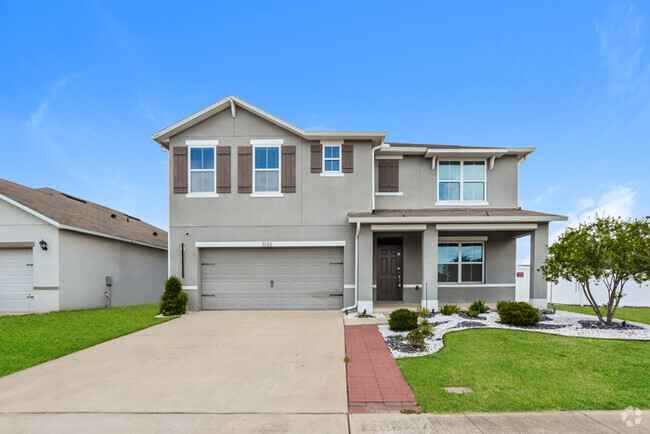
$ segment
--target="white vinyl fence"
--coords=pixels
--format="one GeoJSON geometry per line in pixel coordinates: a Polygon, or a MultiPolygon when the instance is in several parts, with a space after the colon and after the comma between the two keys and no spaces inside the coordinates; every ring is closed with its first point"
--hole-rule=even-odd
{"type": "MultiPolygon", "coordinates": [[[[561,280],[557,285],[550,283],[548,284],[547,297],[549,303],[578,305],[589,305],[580,286],[576,283],[571,281],[561,280]]],[[[619,306],[624,307],[650,307],[650,286],[648,283],[640,284],[633,281],[625,283],[623,293],[625,294],[621,300],[619,306]]],[[[516,301],[528,301],[529,275],[529,266],[517,266],[516,291],[516,301]]],[[[592,286],[592,293],[599,304],[604,304],[607,300],[607,292],[605,286],[599,282],[595,282],[592,286]]]]}

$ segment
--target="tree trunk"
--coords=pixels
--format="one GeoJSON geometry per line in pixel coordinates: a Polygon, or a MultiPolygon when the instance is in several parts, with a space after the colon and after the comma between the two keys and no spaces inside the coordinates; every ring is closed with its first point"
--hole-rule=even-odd
{"type": "Polygon", "coordinates": [[[580,283],[581,286],[586,297],[601,323],[602,323],[606,322],[604,321],[598,305],[595,300],[592,294],[590,289],[589,282],[585,283],[580,283]]]}

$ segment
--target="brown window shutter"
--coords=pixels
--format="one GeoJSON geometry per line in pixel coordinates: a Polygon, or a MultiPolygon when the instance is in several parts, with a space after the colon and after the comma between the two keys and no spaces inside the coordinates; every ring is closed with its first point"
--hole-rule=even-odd
{"type": "Polygon", "coordinates": [[[217,146],[217,193],[231,193],[231,150],[230,146],[217,146]]]}
{"type": "Polygon", "coordinates": [[[174,194],[188,194],[188,148],[185,146],[173,147],[173,190],[174,194]]]}
{"type": "Polygon", "coordinates": [[[282,174],[281,187],[281,192],[286,193],[296,193],[296,146],[282,146],[282,151],[281,170],[282,174]]]}
{"type": "Polygon", "coordinates": [[[322,173],[322,144],[311,145],[311,173],[322,173]]]}
{"type": "Polygon", "coordinates": [[[240,146],[238,149],[238,193],[252,193],[252,146],[240,146]]]}
{"type": "Polygon", "coordinates": [[[399,160],[395,159],[391,159],[389,160],[377,160],[379,168],[378,173],[379,192],[399,192],[399,160]]]}
{"type": "Polygon", "coordinates": [[[348,144],[344,144],[342,147],[342,173],[352,173],[354,164],[353,163],[354,156],[353,149],[353,145],[348,144]]]}

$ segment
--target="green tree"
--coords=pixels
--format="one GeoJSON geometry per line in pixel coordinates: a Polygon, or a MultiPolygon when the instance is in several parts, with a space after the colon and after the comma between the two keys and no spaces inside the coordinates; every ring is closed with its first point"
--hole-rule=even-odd
{"type": "Polygon", "coordinates": [[[650,216],[643,219],[626,220],[610,217],[597,217],[594,221],[581,223],[575,228],[568,228],[553,245],[549,246],[549,253],[541,270],[546,280],[557,284],[560,278],[575,281],[580,285],[586,297],[600,321],[609,326],[622,297],[624,285],[631,280],[641,283],[650,280],[650,216]],[[607,317],[603,317],[591,289],[594,280],[601,281],[607,290],[608,298],[603,306],[607,308],[607,317]]]}

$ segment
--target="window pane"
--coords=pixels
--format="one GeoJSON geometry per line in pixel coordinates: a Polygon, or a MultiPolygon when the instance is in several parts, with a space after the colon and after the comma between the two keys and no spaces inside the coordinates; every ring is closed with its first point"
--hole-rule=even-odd
{"type": "Polygon", "coordinates": [[[439,201],[449,201],[453,200],[458,201],[460,200],[460,183],[454,182],[440,182],[439,187],[439,201]]]}
{"type": "Polygon", "coordinates": [[[202,156],[201,149],[197,148],[190,149],[191,166],[190,164],[191,169],[201,169],[202,156]]]}
{"type": "Polygon", "coordinates": [[[485,162],[481,161],[473,162],[463,162],[463,180],[485,180],[485,162]]]}
{"type": "Polygon", "coordinates": [[[477,243],[471,244],[467,243],[463,243],[461,247],[461,254],[462,262],[482,262],[483,258],[483,245],[477,243]]]}
{"type": "Polygon", "coordinates": [[[439,164],[439,180],[460,180],[460,162],[451,162],[441,161],[439,164]]]}
{"type": "Polygon", "coordinates": [[[207,192],[214,192],[214,172],[191,172],[190,188],[191,188],[190,192],[194,193],[207,192]]]}
{"type": "Polygon", "coordinates": [[[443,243],[438,245],[438,263],[453,262],[458,262],[458,244],[445,244],[443,243]]]}
{"type": "Polygon", "coordinates": [[[338,172],[340,171],[340,161],[338,160],[325,160],[325,171],[338,172]]]}
{"type": "Polygon", "coordinates": [[[458,264],[438,264],[438,282],[458,282],[458,264]]]}
{"type": "Polygon", "coordinates": [[[279,172],[275,171],[261,172],[257,171],[255,174],[255,192],[279,192],[279,172]]]}
{"type": "Polygon", "coordinates": [[[483,267],[482,264],[462,264],[462,282],[482,282],[482,271],[483,267]]]}
{"type": "Polygon", "coordinates": [[[215,152],[214,148],[202,148],[202,159],[203,157],[202,165],[202,169],[214,169],[214,152],[215,152]]]}
{"type": "Polygon", "coordinates": [[[332,161],[333,165],[333,169],[332,170],[337,172],[340,171],[340,160],[334,160],[332,161]]]}
{"type": "Polygon", "coordinates": [[[263,147],[256,147],[255,150],[255,168],[258,169],[263,169],[267,168],[267,148],[263,147]]]}
{"type": "Polygon", "coordinates": [[[484,182],[464,182],[463,185],[463,200],[468,201],[484,201],[484,182]]]}
{"type": "Polygon", "coordinates": [[[331,147],[331,158],[337,158],[338,160],[339,156],[340,148],[337,146],[333,147],[331,147]]]}
{"type": "Polygon", "coordinates": [[[270,147],[272,148],[267,148],[267,168],[274,169],[278,169],[279,167],[279,148],[277,147],[270,147]]]}

